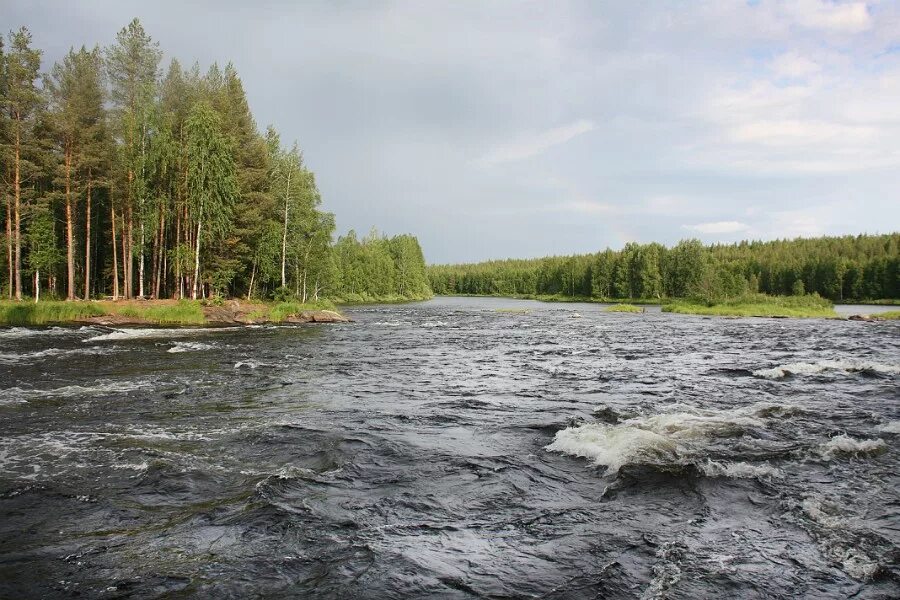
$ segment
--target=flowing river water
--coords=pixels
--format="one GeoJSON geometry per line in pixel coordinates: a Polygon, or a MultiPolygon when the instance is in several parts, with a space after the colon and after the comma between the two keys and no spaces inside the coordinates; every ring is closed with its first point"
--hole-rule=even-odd
{"type": "Polygon", "coordinates": [[[175,330],[86,328],[0,329],[0,598],[58,597],[577,598],[897,598],[900,594],[900,325],[896,322],[707,318],[651,312],[640,314],[604,313],[602,307],[496,299],[442,298],[419,304],[349,309],[354,324],[175,330]]]}

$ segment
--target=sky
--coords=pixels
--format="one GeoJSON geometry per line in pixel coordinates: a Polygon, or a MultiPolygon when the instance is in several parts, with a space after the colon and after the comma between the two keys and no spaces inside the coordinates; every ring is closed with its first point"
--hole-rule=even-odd
{"type": "Polygon", "coordinates": [[[325,209],[336,214],[338,232],[379,230],[389,235],[408,232],[417,235],[430,264],[593,252],[631,242],[672,244],[693,237],[708,243],[832,234],[886,233],[900,230],[900,0],[871,2],[811,0],[599,2],[412,1],[398,2],[224,0],[175,2],[0,0],[0,22],[8,29],[26,24],[43,50],[45,71],[72,46],[110,45],[121,28],[137,16],[166,55],[188,64],[235,63],[260,129],[273,123],[287,144],[297,140],[316,175],[325,209]]]}

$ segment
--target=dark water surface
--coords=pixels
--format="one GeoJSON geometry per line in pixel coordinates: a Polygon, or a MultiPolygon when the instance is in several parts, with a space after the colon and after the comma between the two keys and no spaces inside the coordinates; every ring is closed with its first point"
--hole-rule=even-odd
{"type": "Polygon", "coordinates": [[[424,304],[350,309],[355,324],[196,330],[0,329],[0,597],[80,597],[555,598],[894,598],[900,596],[900,324],[816,320],[714,319],[649,312],[637,315],[602,313],[599,306],[546,304],[502,299],[438,299],[424,304]]]}

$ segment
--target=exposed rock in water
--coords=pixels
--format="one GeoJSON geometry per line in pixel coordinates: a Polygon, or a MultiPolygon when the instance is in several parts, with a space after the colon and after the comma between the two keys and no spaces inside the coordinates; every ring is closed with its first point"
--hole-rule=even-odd
{"type": "Polygon", "coordinates": [[[879,321],[880,319],[876,316],[865,314],[859,314],[857,315],[852,315],[848,317],[848,320],[855,321],[859,321],[870,322],[879,321]]]}
{"type": "Polygon", "coordinates": [[[292,323],[339,323],[350,322],[350,319],[334,311],[326,310],[314,310],[310,311],[304,311],[297,315],[286,317],[285,322],[292,323]]]}

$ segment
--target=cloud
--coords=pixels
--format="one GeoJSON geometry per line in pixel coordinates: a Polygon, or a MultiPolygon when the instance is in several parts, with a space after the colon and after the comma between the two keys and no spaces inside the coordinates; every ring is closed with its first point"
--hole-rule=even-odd
{"type": "Polygon", "coordinates": [[[692,225],[682,225],[684,229],[695,231],[704,234],[728,234],[741,232],[749,229],[749,225],[736,221],[719,221],[715,222],[709,222],[692,225]]]}
{"type": "Polygon", "coordinates": [[[841,4],[825,0],[796,0],[785,4],[785,12],[798,24],[807,28],[833,32],[854,34],[869,30],[872,26],[872,20],[865,2],[852,2],[841,4]]]}
{"type": "Polygon", "coordinates": [[[761,120],[740,124],[731,130],[732,139],[741,143],[756,143],[771,146],[783,146],[796,145],[807,146],[830,142],[844,144],[852,143],[859,144],[868,143],[877,133],[873,128],[861,126],[851,126],[825,121],[783,119],[781,120],[761,120]]]}
{"type": "Polygon", "coordinates": [[[73,46],[113,43],[118,30],[136,15],[165,52],[185,64],[235,61],[259,126],[274,123],[284,141],[299,140],[322,193],[323,208],[336,214],[338,234],[377,227],[387,233],[417,233],[428,261],[440,262],[589,251],[630,241],[674,243],[683,235],[715,240],[819,233],[840,234],[890,229],[900,224],[900,110],[899,1],[773,0],[678,2],[533,2],[527,11],[513,2],[269,2],[265,8],[232,0],[186,2],[179,20],[165,6],[136,0],[98,0],[69,4],[63,12],[55,0],[33,0],[3,5],[6,22],[30,26],[47,70],[73,46]],[[197,36],[195,23],[216,11],[217,36],[197,36]],[[750,229],[717,233],[731,219],[750,229]]]}
{"type": "Polygon", "coordinates": [[[595,126],[591,120],[580,120],[568,125],[552,129],[536,134],[525,135],[513,142],[499,146],[482,156],[477,162],[482,166],[491,166],[504,163],[514,162],[534,157],[543,153],[551,148],[565,143],[583,134],[594,130],[595,126]]]}
{"type": "Polygon", "coordinates": [[[823,69],[819,64],[795,51],[791,51],[782,54],[773,59],[769,66],[772,71],[777,78],[795,79],[804,78],[819,72],[823,69]]]}

